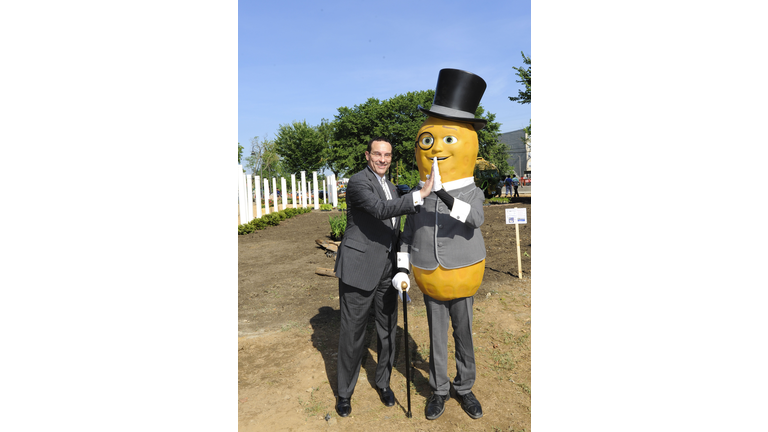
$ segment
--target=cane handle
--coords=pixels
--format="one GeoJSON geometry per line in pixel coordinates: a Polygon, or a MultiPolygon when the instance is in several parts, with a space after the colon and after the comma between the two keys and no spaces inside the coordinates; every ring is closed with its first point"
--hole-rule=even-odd
{"type": "Polygon", "coordinates": [[[401,284],[401,289],[405,289],[409,286],[408,285],[406,281],[402,281],[401,284]]]}

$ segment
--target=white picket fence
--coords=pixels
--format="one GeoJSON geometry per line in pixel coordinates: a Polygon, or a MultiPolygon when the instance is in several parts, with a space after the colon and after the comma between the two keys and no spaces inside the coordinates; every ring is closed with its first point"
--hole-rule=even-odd
{"type": "MultiPolygon", "coordinates": [[[[262,205],[264,214],[279,211],[276,178],[271,178],[271,190],[269,181],[266,177],[262,180],[259,176],[253,176],[243,173],[242,165],[238,165],[238,185],[239,223],[244,224],[262,216],[262,205]],[[270,210],[269,202],[272,197],[273,205],[270,210]]],[[[312,172],[312,182],[307,181],[305,171],[300,171],[300,183],[296,185],[296,174],[291,174],[291,195],[293,208],[305,208],[312,205],[314,209],[319,209],[319,192],[317,171],[312,172]],[[307,191],[315,191],[309,195],[307,191]],[[315,197],[314,203],[311,197],[315,197]]],[[[335,175],[331,174],[322,182],[323,198],[323,203],[327,203],[329,197],[334,208],[338,208],[338,201],[335,175]]],[[[282,209],[288,208],[287,180],[281,176],[280,181],[281,189],[282,209]]]]}

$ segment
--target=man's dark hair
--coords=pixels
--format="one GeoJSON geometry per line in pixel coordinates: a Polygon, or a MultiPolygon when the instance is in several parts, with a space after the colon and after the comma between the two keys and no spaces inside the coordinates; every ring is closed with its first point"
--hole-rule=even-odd
{"type": "Polygon", "coordinates": [[[387,142],[392,147],[393,147],[389,140],[387,138],[381,137],[374,137],[368,142],[367,147],[367,152],[369,152],[370,154],[372,147],[372,143],[376,141],[380,141],[387,142]]]}

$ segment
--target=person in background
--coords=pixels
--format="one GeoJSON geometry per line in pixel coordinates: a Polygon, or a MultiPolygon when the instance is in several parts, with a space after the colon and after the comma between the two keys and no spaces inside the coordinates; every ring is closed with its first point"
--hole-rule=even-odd
{"type": "Polygon", "coordinates": [[[514,197],[519,197],[518,190],[518,189],[520,182],[518,178],[517,178],[515,174],[513,174],[511,180],[512,185],[514,189],[514,197]]]}
{"type": "Polygon", "coordinates": [[[506,187],[506,193],[508,197],[511,197],[512,195],[511,189],[512,183],[511,179],[509,175],[508,174],[504,182],[506,187]]]}

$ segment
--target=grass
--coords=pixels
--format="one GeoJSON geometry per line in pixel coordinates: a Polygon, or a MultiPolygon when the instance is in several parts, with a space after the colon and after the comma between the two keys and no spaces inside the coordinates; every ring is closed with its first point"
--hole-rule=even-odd
{"type": "Polygon", "coordinates": [[[490,367],[493,370],[497,372],[504,371],[512,371],[515,367],[515,362],[511,353],[507,352],[502,352],[498,350],[492,350],[490,354],[491,359],[492,363],[490,367]]]}
{"type": "Polygon", "coordinates": [[[412,312],[413,316],[420,317],[425,317],[426,315],[426,308],[422,307],[421,308],[413,307],[409,307],[409,314],[412,312]]]}
{"type": "Polygon", "coordinates": [[[430,348],[428,343],[422,343],[418,345],[418,353],[421,357],[423,359],[429,359],[430,348]]]}
{"type": "Polygon", "coordinates": [[[327,411],[327,407],[319,401],[314,399],[314,392],[318,390],[318,387],[313,387],[308,401],[303,401],[302,398],[298,398],[298,402],[303,408],[306,414],[310,416],[315,416],[327,411]]]}
{"type": "Polygon", "coordinates": [[[530,346],[529,339],[530,334],[528,333],[524,333],[516,338],[515,338],[513,343],[518,346],[525,349],[530,350],[530,346]]]}
{"type": "Polygon", "coordinates": [[[289,331],[290,329],[298,327],[299,323],[294,321],[291,321],[281,326],[281,330],[282,332],[289,331]]]}
{"type": "Polygon", "coordinates": [[[282,297],[283,293],[283,289],[284,288],[279,285],[274,285],[268,289],[263,292],[276,298],[282,297]]]}

